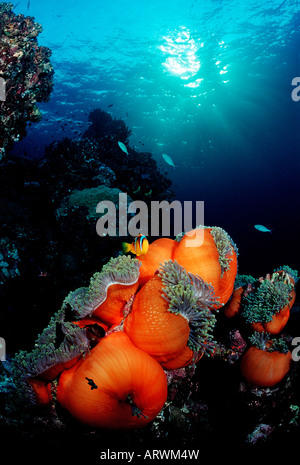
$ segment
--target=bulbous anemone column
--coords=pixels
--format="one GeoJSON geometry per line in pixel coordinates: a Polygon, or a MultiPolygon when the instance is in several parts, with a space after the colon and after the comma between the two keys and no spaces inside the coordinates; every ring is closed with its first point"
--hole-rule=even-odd
{"type": "Polygon", "coordinates": [[[272,387],[280,382],[287,374],[290,369],[292,361],[292,357],[291,353],[288,349],[286,342],[281,338],[277,339],[271,338],[269,333],[262,333],[256,332],[251,336],[250,341],[251,345],[242,356],[240,367],[241,373],[248,383],[262,387],[272,387]]]}
{"type": "Polygon", "coordinates": [[[200,277],[206,282],[212,285],[218,300],[215,304],[215,308],[220,308],[229,300],[234,288],[234,284],[237,272],[237,261],[238,251],[236,246],[226,231],[219,227],[208,227],[200,225],[188,233],[177,236],[179,243],[175,249],[172,258],[175,260],[189,272],[200,277]]]}
{"type": "Polygon", "coordinates": [[[135,345],[151,355],[166,369],[172,369],[186,366],[194,362],[204,354],[210,355],[214,349],[212,333],[216,320],[211,310],[217,301],[213,288],[200,278],[189,273],[177,263],[171,260],[160,267],[159,272],[146,283],[137,294],[133,303],[132,310],[125,320],[124,325],[124,330],[129,336],[135,345]]]}
{"type": "Polygon", "coordinates": [[[141,428],[155,418],[162,408],[167,398],[167,379],[162,367],[150,356],[133,345],[128,336],[123,332],[119,331],[104,337],[85,359],[72,368],[61,375],[57,391],[57,397],[60,404],[70,412],[74,418],[87,425],[98,428],[119,429],[141,428]]]}

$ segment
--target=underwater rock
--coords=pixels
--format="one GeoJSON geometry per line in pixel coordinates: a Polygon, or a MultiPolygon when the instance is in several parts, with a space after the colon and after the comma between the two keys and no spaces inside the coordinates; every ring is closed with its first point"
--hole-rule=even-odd
{"type": "Polygon", "coordinates": [[[15,14],[12,10],[14,6],[10,3],[0,3],[0,72],[1,84],[5,86],[4,98],[1,98],[0,115],[0,159],[11,146],[13,142],[21,140],[26,134],[26,125],[27,121],[35,122],[41,120],[41,113],[35,102],[45,102],[49,100],[53,85],[52,79],[54,72],[50,60],[51,52],[49,48],[42,46],[38,46],[37,37],[42,30],[41,24],[34,22],[34,18],[15,14]]]}

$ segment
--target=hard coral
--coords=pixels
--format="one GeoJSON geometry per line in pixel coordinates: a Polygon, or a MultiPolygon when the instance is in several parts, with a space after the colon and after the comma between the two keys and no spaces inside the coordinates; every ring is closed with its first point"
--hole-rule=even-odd
{"type": "MultiPolygon", "coordinates": [[[[87,188],[82,190],[77,190],[73,191],[70,195],[64,202],[62,206],[57,210],[56,214],[58,218],[62,215],[69,215],[71,210],[75,208],[81,207],[85,207],[87,209],[87,213],[86,217],[88,220],[91,219],[99,218],[99,213],[96,213],[96,208],[98,203],[104,201],[108,201],[113,202],[114,206],[118,206],[119,202],[119,195],[121,192],[121,190],[117,188],[111,188],[104,185],[99,185],[101,186],[91,188],[87,188]]],[[[132,202],[130,198],[128,198],[128,202],[132,202]]]]}
{"type": "Polygon", "coordinates": [[[34,22],[34,18],[17,15],[12,11],[13,7],[11,3],[0,3],[0,77],[5,81],[5,95],[0,107],[0,157],[12,146],[13,142],[19,140],[26,135],[26,121],[37,121],[41,118],[41,114],[35,102],[44,102],[48,100],[53,86],[52,80],[53,70],[50,60],[51,51],[46,47],[38,46],[37,39],[38,34],[42,31],[42,26],[34,22]]]}

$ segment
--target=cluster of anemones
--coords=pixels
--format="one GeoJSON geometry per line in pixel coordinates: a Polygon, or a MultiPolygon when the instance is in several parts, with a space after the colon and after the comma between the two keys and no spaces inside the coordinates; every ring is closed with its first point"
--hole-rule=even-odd
{"type": "Polygon", "coordinates": [[[54,398],[78,420],[90,426],[104,428],[136,428],[144,426],[160,412],[167,398],[168,392],[166,372],[197,363],[203,355],[213,354],[215,345],[212,332],[216,322],[215,311],[226,303],[233,291],[237,270],[237,249],[228,234],[220,228],[199,227],[193,234],[189,233],[175,239],[159,239],[150,244],[147,254],[137,258],[122,255],[109,261],[100,272],[94,274],[88,287],[80,288],[68,294],[61,308],[52,318],[49,325],[38,338],[32,352],[19,352],[13,361],[12,372],[18,392],[34,403],[50,405],[54,398]],[[197,234],[200,230],[200,240],[197,234]]]}
{"type": "Polygon", "coordinates": [[[224,313],[229,318],[240,318],[240,325],[253,332],[249,337],[250,346],[242,356],[240,367],[243,376],[249,383],[263,387],[271,387],[277,384],[283,379],[290,369],[292,357],[285,340],[281,334],[289,319],[291,309],[296,299],[295,285],[298,279],[297,271],[293,270],[289,266],[284,266],[272,273],[260,278],[256,279],[251,276],[242,275],[237,277],[234,291],[231,298],[225,306],[224,313]]]}

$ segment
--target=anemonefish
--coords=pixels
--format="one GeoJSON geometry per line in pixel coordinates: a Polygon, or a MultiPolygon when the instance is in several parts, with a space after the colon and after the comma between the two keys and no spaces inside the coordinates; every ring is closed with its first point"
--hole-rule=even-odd
{"type": "Polygon", "coordinates": [[[149,243],[145,235],[139,234],[134,240],[131,244],[123,242],[122,245],[123,253],[127,253],[130,252],[136,255],[136,256],[145,255],[148,251],[149,247],[149,243]]]}

